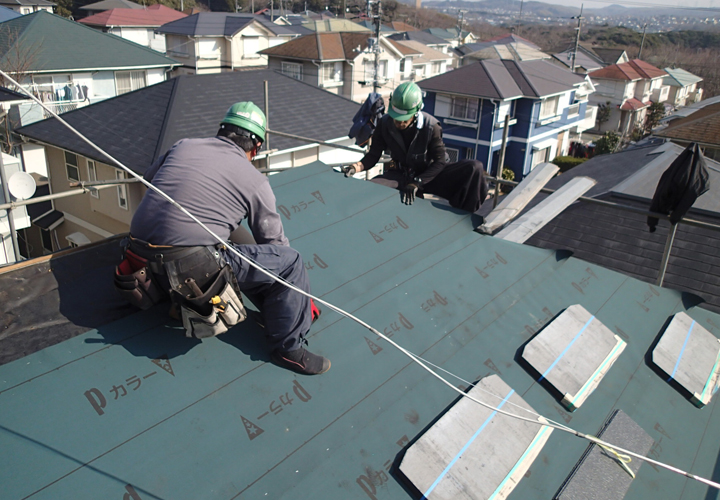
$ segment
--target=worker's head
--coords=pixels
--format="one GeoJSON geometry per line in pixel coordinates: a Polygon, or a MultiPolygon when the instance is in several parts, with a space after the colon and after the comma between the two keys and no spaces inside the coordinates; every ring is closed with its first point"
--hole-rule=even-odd
{"type": "Polygon", "coordinates": [[[266,132],[266,118],[263,112],[253,102],[235,102],[228,110],[220,125],[217,135],[222,137],[226,137],[234,142],[247,153],[249,158],[253,158],[264,141],[266,132]]]}
{"type": "Polygon", "coordinates": [[[421,109],[423,104],[422,95],[422,91],[415,82],[404,82],[395,89],[391,97],[388,113],[393,119],[396,127],[401,130],[410,126],[421,109]]]}

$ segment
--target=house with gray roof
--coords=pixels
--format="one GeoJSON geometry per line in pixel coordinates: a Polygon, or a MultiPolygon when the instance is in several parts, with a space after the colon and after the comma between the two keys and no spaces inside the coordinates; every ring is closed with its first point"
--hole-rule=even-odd
{"type": "Polygon", "coordinates": [[[264,16],[252,14],[215,12],[201,12],[163,25],[156,31],[166,37],[166,54],[183,64],[175,70],[174,75],[185,74],[202,74],[223,72],[267,66],[267,57],[259,53],[261,50],[281,44],[297,36],[297,32],[289,27],[273,23],[264,16]]]}
{"type": "MultiPolygon", "coordinates": [[[[169,70],[178,65],[176,61],[145,47],[116,36],[106,34],[45,11],[19,17],[0,24],[0,32],[13,35],[0,37],[0,66],[11,75],[21,75],[21,86],[31,91],[58,113],[64,112],[164,81],[169,70]]],[[[44,118],[44,111],[36,104],[28,104],[21,112],[23,125],[44,118]]]]}
{"type": "Polygon", "coordinates": [[[579,44],[576,52],[574,44],[563,51],[552,54],[553,62],[568,68],[573,68],[576,73],[586,74],[602,68],[606,65],[600,57],[591,49],[579,44]]]}
{"type": "MultiPolygon", "coordinates": [[[[45,0],[0,0],[0,6],[11,10],[21,15],[30,14],[41,10],[46,12],[53,13],[56,3],[45,0]]],[[[8,18],[0,18],[1,22],[10,19],[8,18]]]]}
{"type": "MultiPolygon", "coordinates": [[[[161,155],[180,139],[191,137],[210,137],[216,134],[221,119],[232,104],[239,101],[252,101],[262,106],[264,98],[264,81],[268,80],[270,109],[268,122],[273,130],[351,146],[355,143],[346,134],[360,105],[349,100],[270,70],[182,76],[63,115],[64,119],[119,161],[141,175],[161,155]]],[[[34,155],[35,160],[46,165],[33,164],[26,156],[26,169],[35,172],[46,170],[53,194],[68,191],[70,182],[125,178],[126,174],[54,119],[47,119],[22,128],[17,131],[26,142],[22,149],[44,147],[44,155],[34,155]]],[[[138,183],[85,195],[58,199],[53,202],[53,208],[63,219],[51,229],[53,251],[67,246],[67,237],[80,231],[90,242],[128,231],[132,216],[145,190],[138,183]]],[[[301,166],[319,159],[329,163],[354,162],[362,157],[363,151],[351,152],[278,136],[270,136],[264,145],[272,151],[261,150],[255,162],[258,167],[285,168],[301,166]]],[[[41,228],[29,228],[32,247],[41,252],[43,247],[41,228]]]]}
{"type": "Polygon", "coordinates": [[[698,84],[702,82],[702,78],[687,71],[681,68],[668,68],[664,68],[667,76],[663,78],[663,85],[669,86],[670,88],[667,102],[676,107],[684,106],[688,104],[693,104],[702,100],[703,93],[703,89],[698,87],[698,84]]]}
{"type": "Polygon", "coordinates": [[[427,95],[424,109],[442,122],[444,140],[452,161],[469,158],[479,160],[486,166],[486,170],[494,175],[498,165],[505,118],[509,119],[509,133],[504,166],[514,171],[516,179],[526,176],[537,164],[550,161],[556,156],[567,154],[571,135],[578,135],[594,125],[592,110],[588,110],[588,95],[595,90],[588,78],[561,68],[546,60],[520,61],[490,59],[418,82],[427,95]]]}

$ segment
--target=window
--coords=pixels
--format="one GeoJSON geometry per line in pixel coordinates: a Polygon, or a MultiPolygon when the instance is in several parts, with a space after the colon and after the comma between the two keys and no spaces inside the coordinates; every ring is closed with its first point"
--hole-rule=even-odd
{"type": "MultiPolygon", "coordinates": [[[[128,184],[118,184],[117,189],[119,206],[123,209],[128,210],[127,185],[128,184]]],[[[125,171],[116,170],[116,179],[121,180],[127,178],[125,171]]]]}
{"type": "MultiPolygon", "coordinates": [[[[97,171],[95,162],[91,160],[87,160],[88,179],[90,182],[94,182],[98,180],[97,177],[97,171]]],[[[90,192],[91,196],[95,198],[99,198],[99,191],[94,190],[90,192]]]]}
{"type": "MultiPolygon", "coordinates": [[[[364,63],[364,80],[370,84],[375,78],[374,61],[370,61],[366,60],[364,63]]],[[[388,60],[379,61],[378,68],[378,79],[387,79],[388,71],[388,60]]]]}
{"type": "Polygon", "coordinates": [[[188,55],[188,46],[189,42],[184,38],[176,37],[178,36],[166,35],[167,52],[180,55],[188,55]]]}
{"type": "Polygon", "coordinates": [[[133,71],[117,72],[115,73],[116,81],[116,87],[117,95],[121,95],[147,86],[146,77],[146,73],[143,69],[142,71],[133,71]]]}
{"type": "Polygon", "coordinates": [[[446,147],[446,151],[448,158],[448,163],[455,163],[459,161],[459,149],[449,148],[446,147]]]}
{"type": "Polygon", "coordinates": [[[477,119],[478,107],[478,99],[461,97],[452,97],[452,100],[450,108],[450,117],[473,121],[477,119]]]}
{"type": "Polygon", "coordinates": [[[303,79],[302,65],[297,63],[283,62],[281,64],[281,72],[285,75],[293,78],[302,81],[303,79]]]}
{"type": "Polygon", "coordinates": [[[540,163],[547,162],[550,153],[551,147],[549,147],[542,149],[533,151],[531,165],[531,170],[540,163]]]}
{"type": "Polygon", "coordinates": [[[220,40],[216,38],[202,38],[198,40],[198,54],[200,58],[205,59],[219,59],[221,51],[220,40]]]}
{"type": "Polygon", "coordinates": [[[243,42],[243,57],[247,58],[251,58],[258,57],[257,53],[259,49],[260,51],[259,37],[249,37],[243,36],[242,40],[243,42]]]}
{"type": "Polygon", "coordinates": [[[323,82],[330,83],[338,83],[342,82],[342,62],[335,62],[333,63],[323,63],[323,82]]]}
{"type": "Polygon", "coordinates": [[[404,58],[400,60],[399,67],[399,71],[400,73],[404,73],[405,71],[406,63],[406,59],[404,58]]]}
{"type": "Polygon", "coordinates": [[[553,117],[557,115],[558,108],[560,96],[555,96],[544,99],[541,104],[540,115],[539,119],[541,120],[547,118],[553,117]]]}
{"type": "Polygon", "coordinates": [[[432,65],[432,74],[435,75],[439,74],[441,71],[441,62],[433,62],[432,65]]]}
{"type": "Polygon", "coordinates": [[[80,179],[77,155],[67,152],[64,152],[65,158],[66,169],[67,179],[71,181],[79,181],[80,179]]]}

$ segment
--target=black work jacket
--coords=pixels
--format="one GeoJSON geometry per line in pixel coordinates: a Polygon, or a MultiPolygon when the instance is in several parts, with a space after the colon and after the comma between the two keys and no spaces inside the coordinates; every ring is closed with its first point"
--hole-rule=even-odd
{"type": "Polygon", "coordinates": [[[422,184],[426,184],[434,179],[446,166],[446,156],[441,127],[438,121],[428,113],[421,112],[410,130],[414,130],[410,144],[406,144],[402,136],[407,134],[399,131],[394,125],[392,117],[386,114],[379,122],[375,130],[370,150],[361,161],[365,169],[372,168],[377,162],[384,151],[389,150],[391,157],[397,166],[407,175],[408,179],[416,179],[422,184]]]}

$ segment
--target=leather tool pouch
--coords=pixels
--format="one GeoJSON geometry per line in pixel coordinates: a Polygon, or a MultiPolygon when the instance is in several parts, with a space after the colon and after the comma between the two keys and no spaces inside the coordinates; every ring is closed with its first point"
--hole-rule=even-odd
{"type": "MultiPolygon", "coordinates": [[[[166,263],[165,268],[172,287],[172,298],[180,307],[183,324],[186,330],[186,336],[200,339],[214,336],[224,333],[231,327],[246,319],[247,314],[241,299],[234,286],[234,277],[230,266],[221,261],[207,262],[208,267],[202,268],[202,256],[195,256],[197,265],[193,266],[192,273],[183,272],[183,259],[166,263]],[[188,291],[190,279],[199,287],[200,293],[181,293],[188,291]],[[195,278],[206,278],[201,281],[203,285],[197,285],[195,278]],[[223,267],[218,271],[219,264],[223,267]]],[[[208,250],[206,254],[211,256],[212,251],[208,250]]]]}
{"type": "Polygon", "coordinates": [[[133,305],[143,310],[148,309],[163,299],[164,295],[150,271],[147,260],[138,256],[129,250],[126,250],[123,261],[115,268],[114,283],[115,287],[124,299],[133,305]]]}

